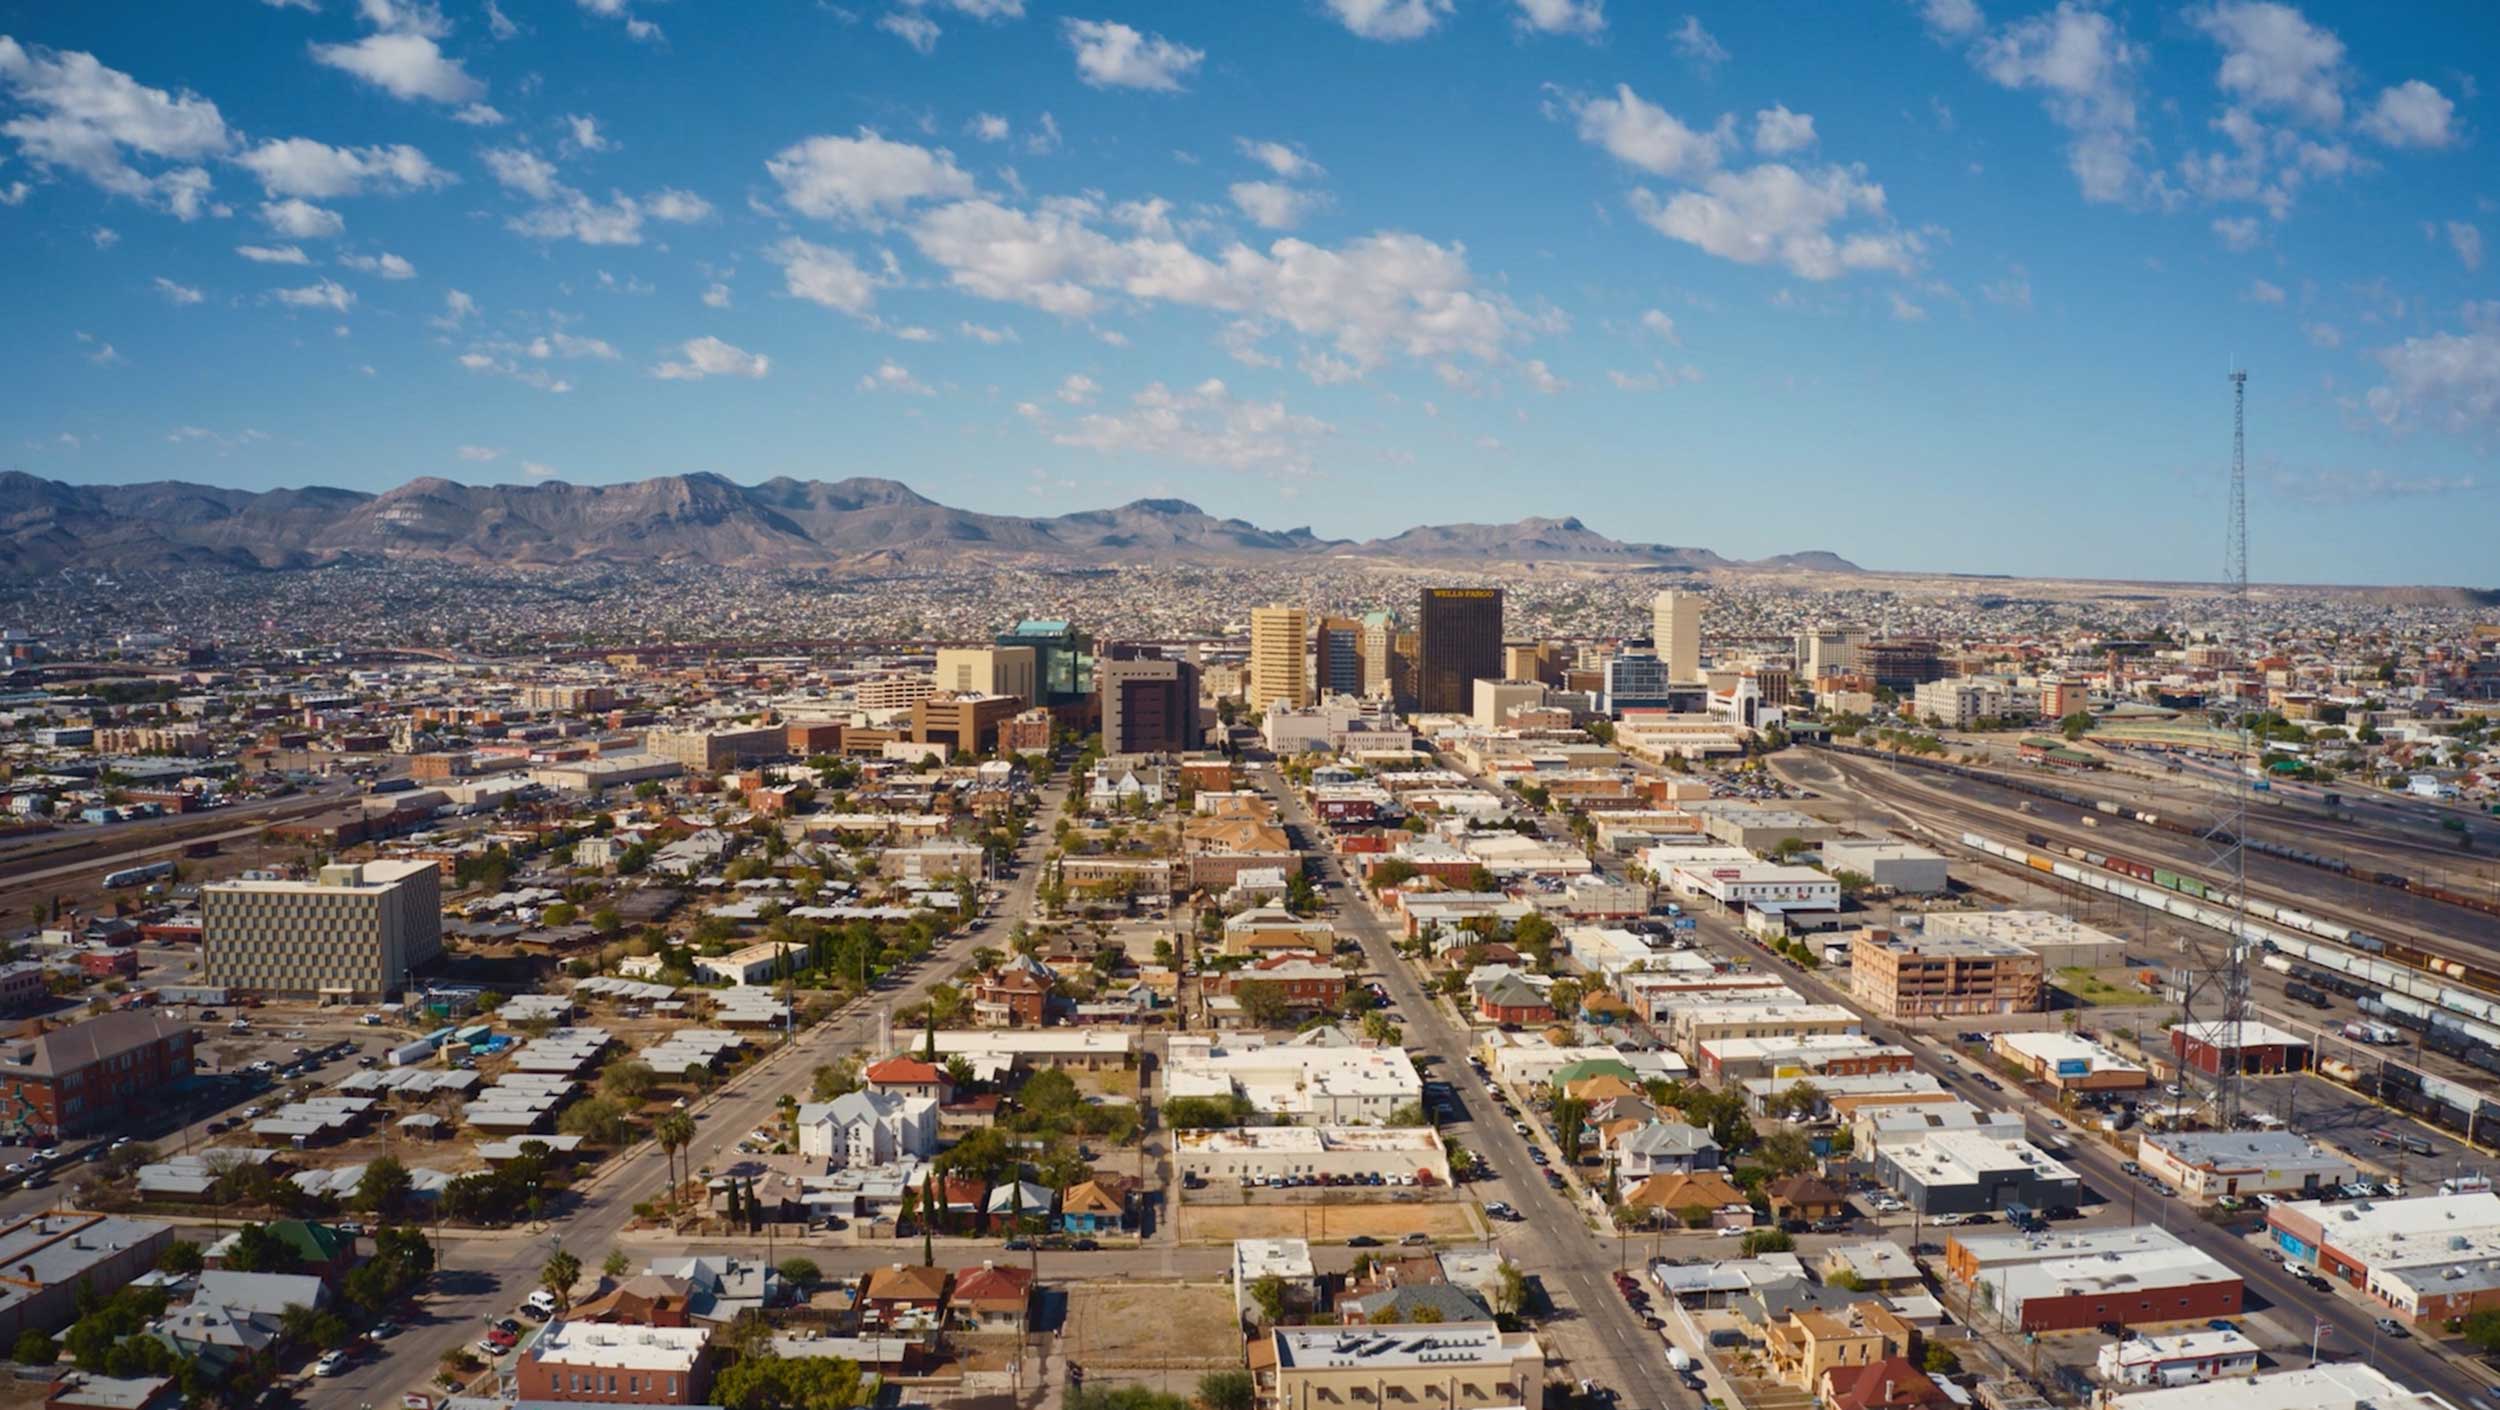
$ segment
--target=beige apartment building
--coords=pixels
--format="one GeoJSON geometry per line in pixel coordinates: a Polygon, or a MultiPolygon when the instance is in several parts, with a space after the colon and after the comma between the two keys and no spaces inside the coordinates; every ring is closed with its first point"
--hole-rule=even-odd
{"type": "Polygon", "coordinates": [[[1692,593],[1661,591],[1653,598],[1653,639],[1655,652],[1666,664],[1670,684],[1687,684],[1701,681],[1700,656],[1702,599],[1692,593]]]}
{"type": "Polygon", "coordinates": [[[1401,1407],[1405,1410],[1542,1410],[1547,1357],[1534,1335],[1503,1332],[1492,1321],[1379,1326],[1288,1326],[1275,1328],[1268,1356],[1252,1355],[1253,1377],[1273,1383],[1260,1386],[1262,1404],[1272,1410],[1347,1410],[1351,1406],[1401,1407]]]}
{"type": "Polygon", "coordinates": [[[1036,653],[1032,647],[941,648],[937,651],[933,675],[937,691],[959,695],[1012,696],[1029,705],[1036,704],[1036,653]]]}
{"type": "Polygon", "coordinates": [[[1856,935],[1851,950],[1851,987],[1854,1000],[1895,1020],[2029,1013],[2040,1009],[2045,970],[2040,954],[2011,941],[1981,937],[1904,934],[1868,926],[1856,935]]]}
{"type": "Polygon", "coordinates": [[[1302,608],[1269,605],[1252,609],[1247,703],[1254,714],[1263,714],[1270,704],[1280,701],[1295,709],[1312,704],[1306,649],[1309,633],[1309,616],[1302,608]]]}
{"type": "Polygon", "coordinates": [[[937,684],[932,676],[915,674],[885,677],[861,681],[853,688],[856,704],[863,710],[880,711],[907,709],[937,693],[937,684]]]}
{"type": "Polygon", "coordinates": [[[236,881],[208,885],[202,889],[202,958],[205,983],[264,995],[378,1003],[404,987],[412,973],[441,956],[440,867],[432,860],[411,860],[325,866],[312,881],[236,881]]]}

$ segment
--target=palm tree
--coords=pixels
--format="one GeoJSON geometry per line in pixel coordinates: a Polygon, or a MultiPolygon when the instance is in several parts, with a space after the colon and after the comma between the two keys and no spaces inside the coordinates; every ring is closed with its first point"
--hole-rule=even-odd
{"type": "Polygon", "coordinates": [[[554,1298],[559,1316],[569,1309],[571,1290],[581,1275],[581,1264],[577,1255],[559,1249],[542,1268],[541,1284],[554,1298]]]}
{"type": "Polygon", "coordinates": [[[655,1135],[670,1163],[670,1200],[674,1201],[680,1181],[676,1172],[675,1156],[677,1152],[690,1147],[696,1136],[695,1123],[687,1113],[682,1111],[671,1111],[656,1123],[655,1135]]]}

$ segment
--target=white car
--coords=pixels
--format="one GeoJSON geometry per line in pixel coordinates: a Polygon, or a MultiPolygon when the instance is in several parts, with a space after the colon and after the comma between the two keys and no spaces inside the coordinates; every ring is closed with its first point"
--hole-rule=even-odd
{"type": "Polygon", "coordinates": [[[1741,1228],[1733,1227],[1721,1227],[1715,1232],[1715,1237],[1720,1238],[1741,1237],[1749,1231],[1741,1228]]]}
{"type": "Polygon", "coordinates": [[[348,1369],[349,1358],[345,1352],[340,1350],[333,1350],[323,1354],[314,1364],[313,1372],[316,1376],[329,1377],[340,1375],[348,1369]]]}

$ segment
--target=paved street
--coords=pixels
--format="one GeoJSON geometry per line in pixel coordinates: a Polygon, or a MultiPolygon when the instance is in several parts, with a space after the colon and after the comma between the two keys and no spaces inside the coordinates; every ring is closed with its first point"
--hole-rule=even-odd
{"type": "MultiPolygon", "coordinates": [[[[443,1241],[440,1271],[416,1318],[402,1320],[403,1332],[339,1377],[307,1381],[304,1402],[315,1410],[352,1410],[359,1405],[395,1402],[402,1391],[427,1389],[442,1355],[482,1336],[486,1319],[510,1313],[537,1283],[540,1269],[559,1247],[568,1247],[591,1269],[616,1245],[636,1203],[651,1198],[665,1186],[667,1162],[657,1146],[647,1142],[614,1158],[578,1190],[579,1204],[551,1225],[443,1241]]],[[[776,1120],[775,1101],[785,1091],[804,1093],[814,1067],[867,1049],[874,1041],[880,1012],[909,1006],[954,974],[976,947],[999,943],[1014,920],[1028,914],[1040,874],[1038,848],[1046,833],[1039,828],[1019,849],[1016,876],[991,914],[943,940],[920,962],[755,1064],[693,1107],[700,1131],[696,1146],[678,1158],[698,1168],[715,1162],[746,1130],[776,1120]]],[[[1066,785],[1057,781],[1042,791],[1036,818],[1055,817],[1066,785]]],[[[761,1245],[751,1240],[735,1246],[742,1254],[761,1255],[761,1245]]]]}
{"type": "Polygon", "coordinates": [[[1283,786],[1272,767],[1257,772],[1259,785],[1275,798],[1299,845],[1310,849],[1326,894],[1337,903],[1334,921],[1359,942],[1401,1014],[1408,1051],[1439,1059],[1432,1074],[1454,1084],[1474,1121],[1451,1128],[1468,1148],[1484,1154],[1504,1177],[1491,1184],[1527,1218],[1509,1229],[1506,1252],[1544,1289],[1558,1320],[1580,1321],[1599,1359],[1574,1358],[1567,1371],[1618,1391],[1627,1405],[1650,1407],[1689,1403],[1693,1398],[1668,1371],[1661,1336],[1644,1327],[1609,1282],[1623,1251],[1590,1231],[1587,1211],[1536,1178],[1527,1142],[1500,1119],[1489,1089],[1465,1062],[1467,1032],[1425,994],[1382,920],[1352,886],[1336,855],[1321,845],[1321,830],[1296,795],[1283,786]]]}

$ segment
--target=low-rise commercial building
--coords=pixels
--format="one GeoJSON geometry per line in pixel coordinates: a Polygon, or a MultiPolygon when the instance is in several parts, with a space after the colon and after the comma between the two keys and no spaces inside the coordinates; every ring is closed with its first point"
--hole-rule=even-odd
{"type": "Polygon", "coordinates": [[[1336,1410],[1359,1403],[1380,1406],[1400,1404],[1432,1410],[1542,1410],[1547,1357],[1533,1334],[1504,1332],[1493,1322],[1460,1322],[1411,1327],[1277,1327],[1272,1340],[1273,1389],[1265,1402],[1276,1410],[1336,1410]]]}
{"type": "Polygon", "coordinates": [[[744,764],[782,757],[788,750],[787,729],[778,725],[721,729],[655,729],[645,735],[645,751],[694,771],[720,773],[744,764]]]}
{"type": "Polygon", "coordinates": [[[1175,1131],[1174,1150],[1181,1173],[1224,1184],[1297,1176],[1367,1180],[1371,1177],[1448,1186],[1450,1175],[1444,1145],[1430,1127],[1371,1127],[1312,1125],[1175,1131]]]}
{"type": "Polygon", "coordinates": [[[2104,1381],[2111,1385],[2175,1387],[2256,1374],[2260,1355],[2256,1344],[2237,1330],[2209,1328],[2179,1333],[2143,1333],[2102,1346],[2096,1367],[2104,1381]]]}
{"type": "Polygon", "coordinates": [[[2437,1322],[2500,1305],[2500,1195],[2485,1191],[2385,1200],[2284,1202],[2268,1210],[2268,1228],[2279,1251],[2359,1290],[2404,1320],[2437,1322]]]}
{"type": "Polygon", "coordinates": [[[2357,1179],[2358,1167],[2351,1159],[2291,1132],[2164,1132],[2146,1135],[2138,1144],[2137,1159],[2145,1173],[2174,1187],[2191,1200],[2203,1202],[2230,1196],[2245,1198],[2261,1193],[2311,1196],[2357,1179]]]}
{"type": "Polygon", "coordinates": [[[2037,956],[2048,973],[2071,968],[2094,969],[2122,966],[2126,961],[2124,940],[2056,913],[2009,909],[2005,911],[1939,911],[1926,914],[1922,923],[1926,936],[2019,945],[2037,956]]]}
{"type": "Polygon", "coordinates": [[[2215,1021],[2179,1025],[2171,1030],[2171,1050],[2182,1066],[2212,1076],[2228,1070],[2246,1073],[2280,1073],[2304,1070],[2311,1064],[2312,1045],[2306,1037],[2258,1020],[2241,1020],[2235,1023],[2215,1021]]]}
{"type": "Polygon", "coordinates": [[[2129,1326],[2196,1321],[2240,1314],[2244,1287],[2238,1275],[2200,1249],[2159,1227],[2140,1226],[2070,1234],[1953,1237],[1945,1254],[1948,1273],[1972,1289],[1979,1304],[2002,1317],[2007,1325],[2032,1333],[2079,1329],[2113,1322],[2129,1326]]]}
{"type": "Polygon", "coordinates": [[[1877,1176],[1917,1211],[1929,1216],[1998,1210],[2017,1203],[2036,1209],[2079,1203],[2081,1185],[2077,1172],[2022,1139],[2006,1139],[1977,1131],[1936,1130],[1917,1140],[1892,1143],[1877,1158],[1877,1176]]]}
{"type": "Polygon", "coordinates": [[[1942,894],[1949,889],[1948,864],[1941,855],[1909,843],[1855,839],[1834,839],[1821,847],[1823,866],[1834,875],[1851,871],[1867,878],[1874,886],[1903,894],[1926,895],[1942,894]]]}
{"type": "Polygon", "coordinates": [[[103,1296],[154,1268],[159,1255],[173,1240],[174,1226],[104,1214],[35,1214],[0,1227],[0,1311],[0,1335],[13,1343],[26,1330],[53,1334],[77,1319],[82,1292],[103,1296]]]}
{"type": "Polygon", "coordinates": [[[97,1132],[130,1130],[138,1113],[154,1110],[170,1087],[192,1075],[197,1034],[188,1024],[145,1008],[110,1013],[25,1038],[0,1042],[0,1142],[25,1145],[50,1145],[62,1139],[97,1132]]]}
{"type": "Polygon", "coordinates": [[[1991,1039],[1992,1052],[2062,1092],[2120,1092],[2140,1090],[2150,1084],[2149,1072],[2097,1043],[2062,1031],[1996,1033],[1991,1039]]]}
{"type": "Polygon", "coordinates": [[[544,1325],[513,1369],[519,1401],[590,1402],[617,1404],[702,1405],[711,1381],[710,1331],[708,1327],[660,1327],[566,1321],[559,1319],[544,1325]]]}
{"type": "Polygon", "coordinates": [[[1226,1038],[1224,1047],[1201,1035],[1172,1038],[1163,1068],[1167,1101],[1185,1097],[1244,1097],[1256,1111],[1311,1125],[1378,1125],[1386,1122],[1402,1108],[1421,1101],[1421,1078],[1404,1049],[1384,1047],[1327,1047],[1294,1043],[1260,1043],[1254,1036],[1226,1038]]]}
{"type": "Polygon", "coordinates": [[[2252,1376],[2114,1396],[2104,1402],[2108,1410],[2457,1410],[2442,1398],[2402,1386],[2372,1365],[2357,1361],[2337,1361],[2252,1376]]]}

